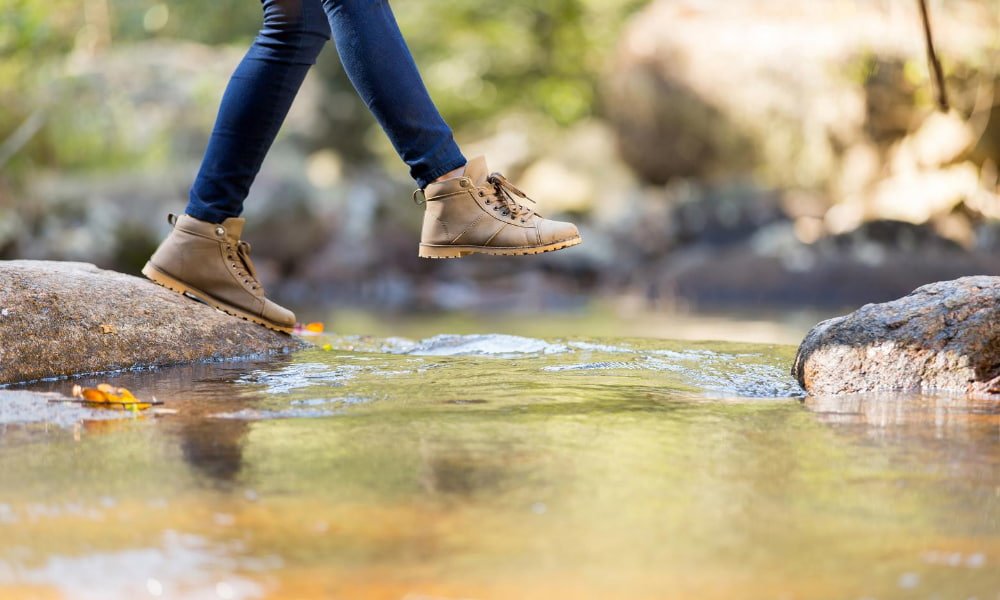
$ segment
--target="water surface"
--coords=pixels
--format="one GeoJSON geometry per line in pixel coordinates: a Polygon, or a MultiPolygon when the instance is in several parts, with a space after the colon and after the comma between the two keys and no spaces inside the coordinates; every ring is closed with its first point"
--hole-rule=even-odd
{"type": "MultiPolygon", "coordinates": [[[[439,336],[418,340],[349,336],[313,338],[330,346],[261,362],[220,363],[100,378],[165,401],[177,414],[104,420],[79,409],[60,422],[0,424],[0,597],[7,598],[725,598],[1000,598],[1000,410],[994,401],[891,395],[803,400],[787,372],[794,349],[786,346],[617,339],[537,338],[492,334],[439,336]]],[[[67,392],[71,382],[49,382],[31,388],[67,392]]]]}

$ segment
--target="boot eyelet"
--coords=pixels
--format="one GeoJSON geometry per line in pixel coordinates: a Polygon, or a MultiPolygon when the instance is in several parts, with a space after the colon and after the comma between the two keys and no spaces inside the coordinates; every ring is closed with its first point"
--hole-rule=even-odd
{"type": "Polygon", "coordinates": [[[481,189],[478,193],[478,194],[480,197],[484,197],[485,195],[485,194],[481,189]]]}
{"type": "Polygon", "coordinates": [[[215,228],[215,232],[217,236],[222,237],[225,235],[225,230],[222,226],[215,228]]]}

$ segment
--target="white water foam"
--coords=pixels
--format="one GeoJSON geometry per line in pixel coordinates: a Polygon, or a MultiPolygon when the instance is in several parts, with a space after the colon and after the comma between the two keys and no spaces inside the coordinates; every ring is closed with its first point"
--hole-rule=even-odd
{"type": "Polygon", "coordinates": [[[328,365],[320,363],[303,363],[288,365],[277,371],[256,370],[240,378],[239,383],[261,384],[267,387],[265,391],[270,394],[281,394],[318,384],[333,385],[341,385],[346,381],[354,377],[363,368],[355,365],[342,365],[332,368],[328,365]]]}
{"type": "Polygon", "coordinates": [[[408,348],[402,348],[396,353],[424,356],[495,356],[500,357],[524,354],[555,354],[569,351],[569,347],[563,344],[548,343],[543,340],[518,336],[502,334],[455,335],[442,334],[418,342],[408,348]]]}

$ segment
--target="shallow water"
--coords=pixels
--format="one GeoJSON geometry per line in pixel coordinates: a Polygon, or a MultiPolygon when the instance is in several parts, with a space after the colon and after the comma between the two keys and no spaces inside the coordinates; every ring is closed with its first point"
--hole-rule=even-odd
{"type": "MultiPolygon", "coordinates": [[[[178,414],[97,420],[95,412],[67,407],[61,419],[0,423],[0,598],[298,598],[999,598],[1000,589],[1000,409],[995,402],[893,395],[803,400],[787,372],[794,348],[784,346],[615,339],[537,339],[506,335],[465,335],[423,339],[344,337],[313,338],[331,347],[251,363],[225,363],[125,374],[109,379],[144,398],[155,396],[178,414]]],[[[31,388],[66,392],[72,383],[51,381],[31,388]]]]}

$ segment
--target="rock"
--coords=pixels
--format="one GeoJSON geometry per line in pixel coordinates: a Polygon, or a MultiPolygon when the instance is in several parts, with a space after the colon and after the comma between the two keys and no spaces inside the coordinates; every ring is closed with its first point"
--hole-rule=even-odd
{"type": "Polygon", "coordinates": [[[98,268],[91,264],[79,263],[19,260],[0,262],[0,384],[79,374],[289,351],[304,346],[300,340],[230,316],[142,279],[98,268]]]}
{"type": "Polygon", "coordinates": [[[130,418],[134,415],[129,411],[88,408],[73,402],[68,402],[69,397],[55,393],[48,393],[20,390],[0,390],[0,427],[8,428],[14,425],[24,425],[38,423],[63,427],[69,427],[85,421],[100,421],[130,418]]]}
{"type": "Polygon", "coordinates": [[[798,350],[792,372],[801,385],[811,394],[837,394],[887,390],[963,392],[969,394],[1000,394],[1000,277],[975,276],[926,285],[900,299],[882,304],[870,304],[849,315],[824,321],[810,331],[798,350]]]}

